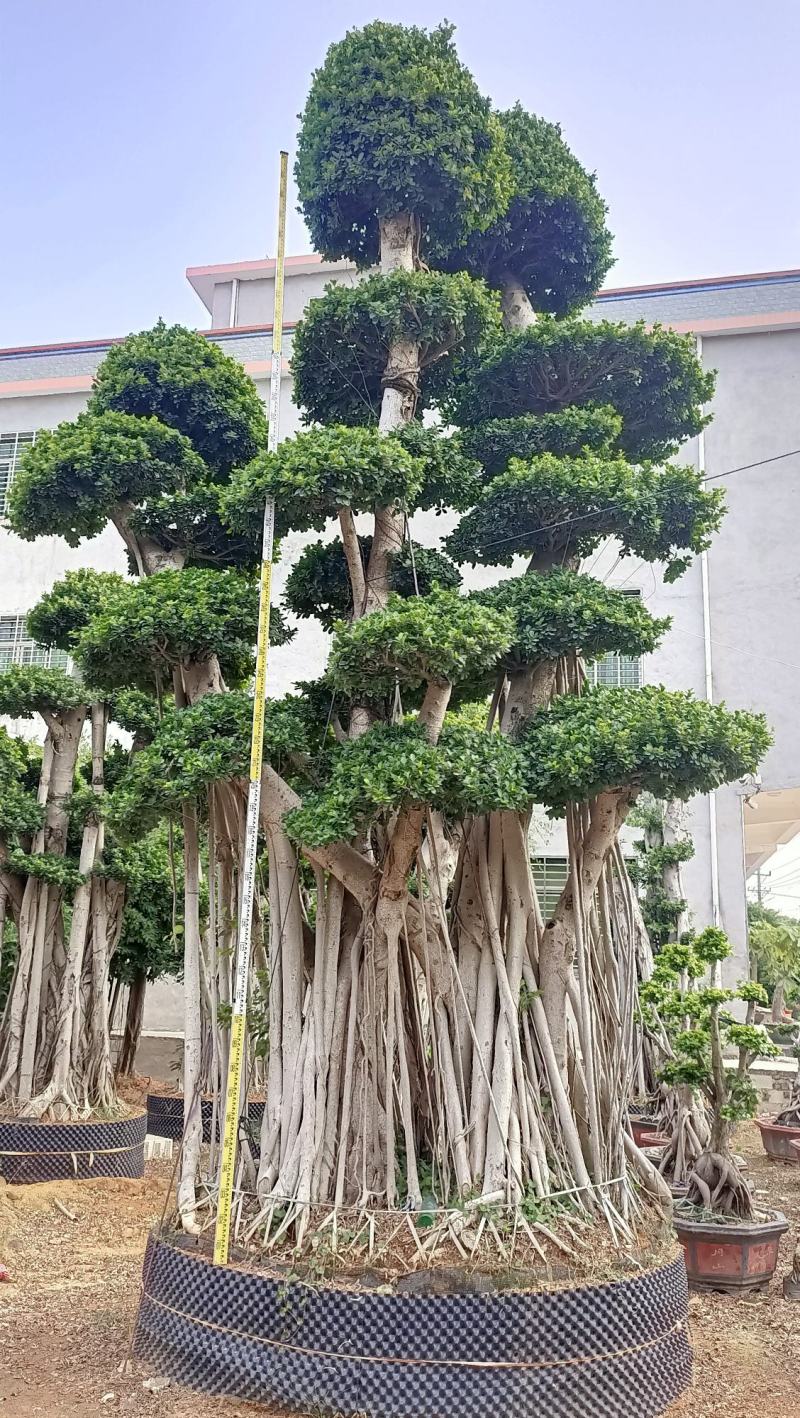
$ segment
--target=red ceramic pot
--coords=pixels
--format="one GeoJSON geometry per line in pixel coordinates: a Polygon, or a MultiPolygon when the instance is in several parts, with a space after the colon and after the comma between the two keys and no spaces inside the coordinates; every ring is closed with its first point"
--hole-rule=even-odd
{"type": "Polygon", "coordinates": [[[768,1221],[759,1223],[712,1223],[690,1220],[675,1213],[673,1220],[676,1232],[684,1250],[689,1286],[694,1289],[740,1293],[766,1286],[774,1274],[777,1263],[780,1239],[789,1227],[786,1217],[778,1211],[772,1213],[768,1221]]]}
{"type": "Polygon", "coordinates": [[[644,1116],[633,1116],[628,1119],[634,1141],[638,1147],[656,1145],[660,1142],[667,1143],[669,1139],[660,1135],[657,1131],[656,1125],[652,1118],[648,1118],[644,1116]]]}
{"type": "Polygon", "coordinates": [[[773,1160],[797,1164],[800,1160],[800,1154],[792,1146],[793,1141],[800,1141],[800,1128],[777,1125],[773,1120],[767,1117],[756,1118],[756,1123],[760,1131],[764,1148],[769,1158],[773,1160]]]}

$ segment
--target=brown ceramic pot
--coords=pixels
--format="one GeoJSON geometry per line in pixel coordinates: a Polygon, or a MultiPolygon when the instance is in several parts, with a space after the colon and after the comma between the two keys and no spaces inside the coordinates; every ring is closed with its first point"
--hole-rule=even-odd
{"type": "Polygon", "coordinates": [[[795,1164],[800,1162],[800,1153],[791,1145],[795,1141],[800,1141],[800,1128],[781,1126],[768,1117],[756,1118],[756,1123],[761,1133],[762,1143],[769,1158],[773,1160],[795,1164]]]}
{"type": "Polygon", "coordinates": [[[776,1210],[765,1223],[712,1223],[687,1219],[676,1213],[673,1218],[675,1229],[684,1249],[689,1286],[697,1290],[711,1290],[740,1293],[766,1286],[774,1274],[777,1263],[780,1238],[788,1229],[787,1218],[776,1210]]]}

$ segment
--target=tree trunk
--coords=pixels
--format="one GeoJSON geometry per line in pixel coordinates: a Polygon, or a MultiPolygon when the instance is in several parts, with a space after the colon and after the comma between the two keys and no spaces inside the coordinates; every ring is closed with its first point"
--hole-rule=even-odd
{"type": "Polygon", "coordinates": [[[512,274],[508,274],[504,280],[501,295],[501,306],[505,328],[509,330],[524,330],[535,324],[536,316],[526,291],[520,280],[512,274]]]}
{"type": "Polygon", "coordinates": [[[196,1185],[202,1143],[201,1092],[201,1017],[199,876],[200,868],[196,802],[184,802],[183,811],[185,898],[184,943],[184,1050],[183,1057],[184,1129],[177,1202],[182,1228],[191,1234],[200,1232],[196,1216],[196,1185]]]}
{"type": "Polygon", "coordinates": [[[117,1064],[117,1075],[130,1076],[135,1072],[135,1062],[142,1029],[147,982],[147,976],[145,970],[137,970],[129,988],[123,1033],[117,1064]]]}
{"type": "Polygon", "coordinates": [[[514,736],[531,716],[549,704],[554,690],[557,666],[557,662],[546,660],[533,665],[526,665],[508,675],[508,690],[501,718],[501,733],[514,736]]]}
{"type": "MultiPolygon", "coordinates": [[[[43,1005],[45,1015],[51,982],[44,968],[53,956],[53,942],[47,930],[52,930],[60,910],[61,888],[33,875],[26,882],[18,922],[18,954],[3,1025],[3,1044],[0,1056],[0,1096],[8,1096],[15,1105],[28,1105],[38,1080],[40,1061],[37,1050],[43,1031],[43,1005]]],[[[66,851],[69,820],[69,804],[86,708],[82,706],[59,713],[43,713],[48,732],[44,744],[38,799],[45,810],[44,825],[31,843],[31,855],[46,852],[63,858],[66,851]]]]}
{"type": "MultiPolygon", "coordinates": [[[[379,423],[380,432],[391,433],[414,419],[419,393],[420,345],[412,339],[397,336],[391,343],[383,379],[383,391],[379,423]]],[[[363,600],[365,613],[370,613],[385,606],[389,593],[391,558],[402,548],[404,536],[404,511],[396,506],[376,507],[374,532],[363,600]]],[[[383,276],[399,270],[413,271],[415,265],[418,224],[409,213],[383,216],[380,220],[380,268],[383,276]]]]}

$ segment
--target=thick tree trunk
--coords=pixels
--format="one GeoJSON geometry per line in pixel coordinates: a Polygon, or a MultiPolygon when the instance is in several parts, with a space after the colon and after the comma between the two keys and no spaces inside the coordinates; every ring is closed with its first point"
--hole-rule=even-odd
{"type": "MultiPolygon", "coordinates": [[[[31,1109],[39,1114],[56,1105],[68,1111],[78,1108],[78,1081],[74,1074],[80,1063],[73,1053],[73,1040],[80,1038],[83,1022],[75,1017],[80,1004],[79,989],[91,919],[94,878],[92,874],[102,850],[102,823],[99,813],[91,812],[84,825],[79,862],[80,881],[75,891],[69,939],[58,991],[57,1020],[50,1079],[41,1094],[31,1105],[31,1109]]],[[[97,799],[103,795],[107,718],[105,705],[98,703],[91,707],[92,751],[92,790],[97,799]]],[[[95,1005],[107,1012],[107,991],[95,1005]]],[[[106,942],[99,942],[95,948],[104,948],[106,942]]]]}
{"type": "Polygon", "coordinates": [[[501,306],[504,324],[507,330],[524,330],[535,324],[536,316],[526,291],[520,280],[512,274],[508,274],[503,283],[501,294],[501,306]]]}
{"type": "Polygon", "coordinates": [[[131,1076],[135,1070],[135,1062],[142,1029],[147,982],[147,976],[145,970],[137,970],[129,988],[122,1038],[117,1063],[117,1074],[123,1076],[131,1076]]]}
{"type": "MultiPolygon", "coordinates": [[[[391,342],[384,376],[379,428],[382,433],[391,433],[414,419],[419,395],[420,344],[406,337],[397,337],[391,342]]],[[[374,532],[363,600],[365,614],[382,608],[388,599],[391,559],[402,547],[404,534],[404,511],[396,506],[376,507],[374,532]]],[[[383,275],[399,270],[413,271],[417,257],[418,225],[409,213],[383,216],[380,221],[380,267],[383,275]]]]}
{"type": "Polygon", "coordinates": [[[184,860],[184,1042],[183,1061],[184,1129],[177,1203],[182,1227],[194,1235],[199,1229],[196,1217],[196,1185],[202,1142],[201,1095],[201,1057],[200,904],[199,899],[200,865],[196,802],[187,800],[183,808],[184,860]]]}
{"type": "MultiPolygon", "coordinates": [[[[26,881],[18,922],[18,954],[2,1031],[2,1051],[0,1055],[0,1096],[9,1098],[16,1106],[29,1104],[38,1081],[40,1058],[37,1051],[47,1010],[50,981],[44,965],[52,960],[53,944],[51,934],[60,910],[61,888],[33,875],[26,881]]],[[[71,797],[81,733],[86,716],[85,706],[56,713],[43,714],[48,730],[44,746],[38,798],[45,811],[44,825],[31,844],[32,856],[43,852],[63,857],[66,851],[71,797]]]]}
{"type": "Polygon", "coordinates": [[[557,662],[546,660],[533,665],[528,665],[508,674],[508,689],[501,719],[501,732],[507,735],[515,735],[532,715],[549,704],[554,691],[557,662]]]}

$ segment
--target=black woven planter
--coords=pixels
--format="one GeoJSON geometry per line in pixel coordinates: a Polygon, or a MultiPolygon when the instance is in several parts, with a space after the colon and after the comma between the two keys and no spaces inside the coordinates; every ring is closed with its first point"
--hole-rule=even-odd
{"type": "Polygon", "coordinates": [[[279,1282],[256,1273],[212,1265],[202,1257],[151,1236],[145,1260],[143,1292],[136,1330],[135,1353],[163,1374],[207,1393],[368,1418],[524,1418],[656,1418],[685,1389],[692,1374],[687,1328],[687,1283],[682,1258],[646,1274],[611,1284],[548,1293],[434,1296],[378,1295],[279,1282]]]}
{"type": "MultiPolygon", "coordinates": [[[[147,1094],[147,1132],[152,1135],[160,1136],[176,1141],[182,1139],[184,1123],[184,1095],[167,1095],[147,1094]]],[[[253,1141],[258,1141],[265,1105],[263,1101],[249,1101],[248,1115],[253,1141]]],[[[203,1129],[203,1140],[210,1143],[213,1118],[213,1102],[209,1099],[201,1099],[203,1129]]],[[[223,1119],[223,1105],[219,1104],[219,1125],[221,1130],[223,1119]]]]}
{"type": "Polygon", "coordinates": [[[0,1119],[0,1175],[11,1185],[59,1180],[84,1180],[97,1177],[141,1178],[144,1174],[144,1146],[147,1129],[147,1115],[142,1111],[131,1116],[115,1120],[80,1123],[45,1123],[26,1118],[0,1119]]]}

